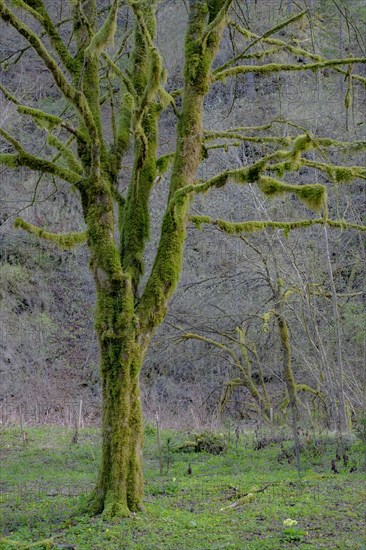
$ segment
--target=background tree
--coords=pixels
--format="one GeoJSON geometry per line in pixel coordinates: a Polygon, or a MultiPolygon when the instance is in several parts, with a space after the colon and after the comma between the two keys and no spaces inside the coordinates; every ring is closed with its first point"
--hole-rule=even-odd
{"type": "Polygon", "coordinates": [[[14,105],[19,115],[39,125],[47,135],[43,151],[32,150],[31,140],[14,136],[10,128],[0,130],[2,139],[12,151],[0,153],[0,163],[13,171],[22,166],[51,178],[57,186],[60,180],[76,191],[81,203],[84,231],[61,234],[50,232],[18,217],[15,225],[30,233],[68,248],[87,242],[97,298],[95,326],[99,341],[103,407],[102,418],[102,459],[98,481],[90,502],[92,512],[104,512],[105,517],[122,516],[141,508],[143,489],[141,461],[142,433],[139,375],[145,354],[154,332],[164,319],[168,302],[179,281],[190,206],[195,196],[230,183],[255,184],[268,196],[291,193],[320,215],[295,220],[228,222],[208,216],[190,216],[195,225],[213,224],[231,233],[262,230],[268,227],[290,230],[315,225],[362,229],[360,224],[329,217],[325,185],[317,183],[294,184],[282,180],[288,173],[306,166],[327,174],[336,184],[366,177],[363,166],[342,166],[323,161],[326,149],[363,148],[363,143],[350,144],[316,136],[297,127],[292,135],[272,135],[272,122],[253,127],[243,126],[218,131],[203,129],[204,102],[212,87],[240,75],[254,74],[260,76],[280,73],[334,69],[347,77],[349,85],[347,92],[348,104],[353,84],[365,85],[365,78],[352,69],[357,64],[366,63],[366,57],[326,58],[271,36],[307,18],[307,12],[303,11],[276,25],[261,37],[252,33],[234,10],[231,19],[228,14],[234,0],[190,0],[187,6],[189,14],[185,35],[183,85],[179,90],[167,92],[165,88],[166,73],[157,47],[156,4],[146,0],[122,2],[114,1],[108,6],[93,0],[71,2],[62,18],[43,0],[7,2],[0,0],[0,16],[25,40],[20,55],[29,49],[38,56],[63,105],[61,113],[54,115],[36,101],[23,104],[13,91],[0,85],[6,100],[14,105]],[[150,272],[144,277],[144,259],[149,239],[150,216],[149,209],[150,197],[158,176],[172,164],[160,235],[150,272]],[[244,165],[202,179],[196,174],[199,166],[212,150],[223,151],[246,142],[258,144],[257,156],[244,165]],[[158,123],[163,111],[170,106],[177,116],[175,149],[158,158],[158,123]],[[232,56],[214,64],[225,28],[245,46],[232,56]],[[129,154],[133,161],[126,186],[121,179],[122,162],[129,154]],[[109,49],[114,38],[119,45],[109,49]],[[314,152],[315,160],[309,158],[309,152],[314,152]],[[65,24],[68,30],[59,31],[65,24]]]}

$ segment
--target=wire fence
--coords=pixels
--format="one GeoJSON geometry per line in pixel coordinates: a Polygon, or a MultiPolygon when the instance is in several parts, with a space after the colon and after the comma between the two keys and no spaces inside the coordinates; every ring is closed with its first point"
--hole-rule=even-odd
{"type": "Polygon", "coordinates": [[[30,481],[14,482],[0,481],[0,505],[11,501],[16,504],[33,501],[34,502],[44,500],[45,498],[62,497],[72,498],[89,492],[93,487],[93,483],[83,482],[76,483],[71,481],[61,482],[50,482],[41,480],[39,481],[30,481]]]}
{"type": "Polygon", "coordinates": [[[0,422],[3,427],[14,426],[20,426],[59,425],[69,427],[79,427],[99,425],[101,416],[101,407],[99,403],[87,402],[80,399],[78,400],[51,402],[25,401],[5,401],[0,404],[0,422]]]}

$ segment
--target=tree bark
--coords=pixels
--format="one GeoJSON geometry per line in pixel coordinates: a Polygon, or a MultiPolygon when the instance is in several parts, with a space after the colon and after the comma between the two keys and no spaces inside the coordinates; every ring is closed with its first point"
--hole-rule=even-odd
{"type": "Polygon", "coordinates": [[[142,510],[143,488],[142,465],[143,431],[139,381],[139,373],[142,362],[143,354],[136,343],[133,347],[133,352],[128,352],[130,338],[121,334],[121,338],[106,340],[100,339],[102,390],[103,399],[102,416],[102,459],[97,484],[90,501],[90,508],[93,513],[103,513],[103,518],[110,519],[115,516],[126,517],[132,512],[142,510]]]}

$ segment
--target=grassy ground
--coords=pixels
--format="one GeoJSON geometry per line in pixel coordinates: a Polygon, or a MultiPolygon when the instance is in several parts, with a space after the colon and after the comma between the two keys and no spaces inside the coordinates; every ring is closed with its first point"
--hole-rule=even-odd
{"type": "Polygon", "coordinates": [[[0,525],[3,538],[0,547],[6,549],[27,547],[19,544],[54,537],[54,548],[75,548],[79,550],[116,549],[155,549],[184,550],[233,548],[242,549],[317,548],[366,549],[364,513],[366,492],[365,481],[364,446],[358,438],[348,442],[348,465],[344,465],[342,457],[344,450],[336,439],[324,435],[304,442],[301,457],[302,472],[299,478],[291,451],[291,440],[268,444],[272,434],[266,433],[240,435],[239,441],[229,441],[227,453],[217,456],[206,453],[184,453],[175,451],[187,435],[163,432],[164,474],[160,476],[155,432],[151,427],[146,430],[145,452],[146,512],[114,524],[76,514],[81,496],[93,486],[98,466],[100,444],[99,431],[93,428],[82,429],[77,444],[71,444],[72,432],[62,427],[27,428],[27,443],[18,428],[3,429],[1,433],[1,462],[0,525]],[[233,508],[226,508],[251,491],[255,499],[233,508]],[[341,456],[336,462],[337,474],[331,471],[331,460],[336,457],[337,449],[341,456]],[[283,525],[286,519],[297,520],[297,525],[283,525]],[[192,475],[187,473],[191,463],[192,475]]]}

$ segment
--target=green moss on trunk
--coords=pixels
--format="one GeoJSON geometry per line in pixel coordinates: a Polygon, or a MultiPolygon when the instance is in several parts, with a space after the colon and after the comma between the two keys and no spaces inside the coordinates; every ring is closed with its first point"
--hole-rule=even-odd
{"type": "Polygon", "coordinates": [[[133,341],[133,334],[124,334],[120,338],[108,339],[100,337],[102,390],[103,394],[102,429],[102,459],[97,484],[89,502],[89,510],[93,513],[102,513],[104,519],[111,519],[115,517],[127,517],[131,512],[141,510],[143,495],[142,460],[143,434],[138,373],[142,363],[142,355],[133,341]]]}

